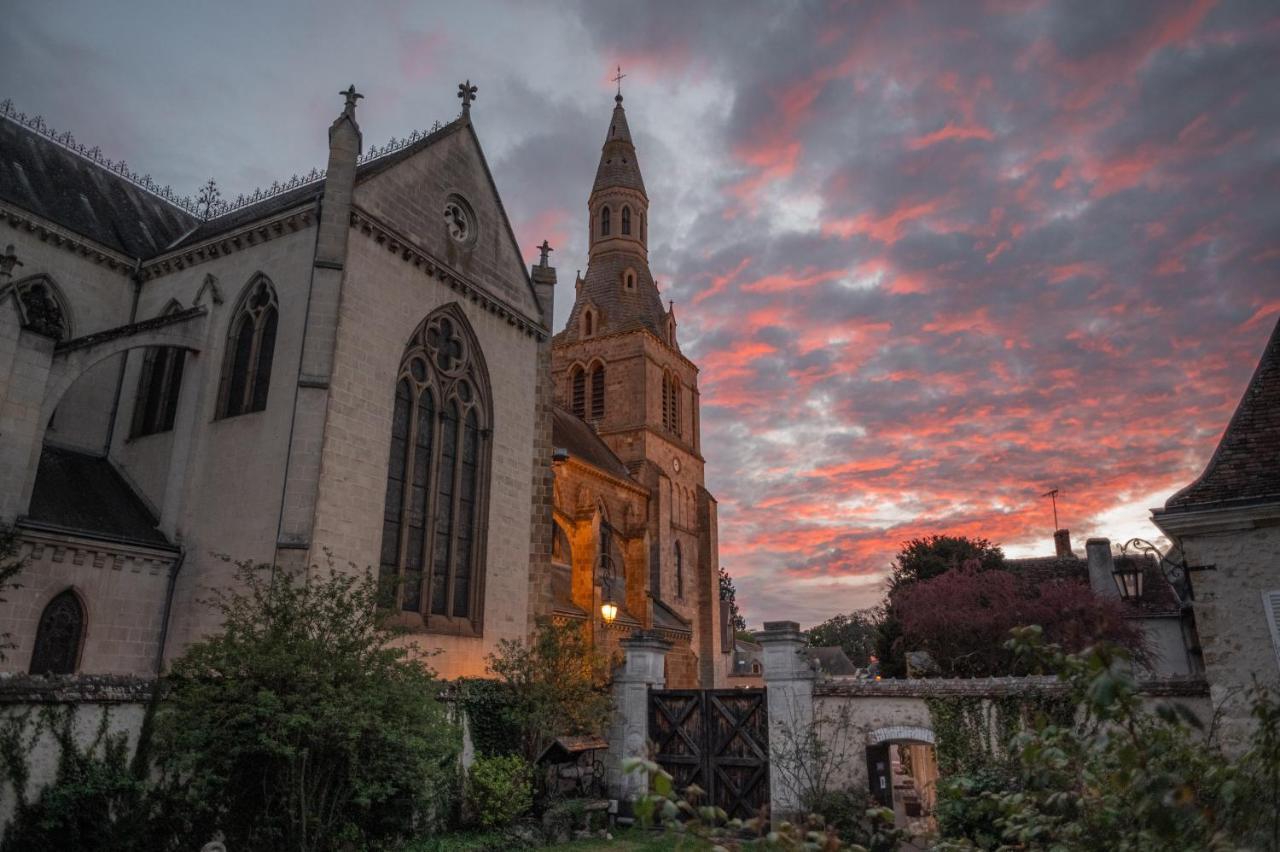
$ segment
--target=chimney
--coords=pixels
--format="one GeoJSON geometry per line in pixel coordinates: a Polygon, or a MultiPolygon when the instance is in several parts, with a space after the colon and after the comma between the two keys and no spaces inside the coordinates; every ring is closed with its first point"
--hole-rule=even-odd
{"type": "Polygon", "coordinates": [[[1119,599],[1120,594],[1115,582],[1113,571],[1114,565],[1109,538],[1089,538],[1086,543],[1087,561],[1090,585],[1093,591],[1100,596],[1119,599]]]}
{"type": "Polygon", "coordinates": [[[1055,553],[1057,558],[1062,559],[1074,558],[1074,553],[1072,552],[1070,538],[1069,530],[1065,529],[1059,529],[1054,533],[1055,553]]]}

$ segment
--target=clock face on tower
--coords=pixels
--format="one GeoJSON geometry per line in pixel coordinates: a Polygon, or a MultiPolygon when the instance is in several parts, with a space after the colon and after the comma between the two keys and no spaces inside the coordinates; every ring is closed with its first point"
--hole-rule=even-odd
{"type": "Polygon", "coordinates": [[[673,470],[677,473],[679,473],[681,469],[681,464],[679,458],[674,458],[672,464],[673,470]]]}

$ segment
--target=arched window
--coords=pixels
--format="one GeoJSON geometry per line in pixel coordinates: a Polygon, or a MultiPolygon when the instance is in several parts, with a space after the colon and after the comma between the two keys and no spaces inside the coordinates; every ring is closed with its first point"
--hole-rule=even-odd
{"type": "Polygon", "coordinates": [[[416,330],[403,355],[395,392],[380,566],[385,583],[395,588],[394,599],[400,610],[421,613],[429,630],[479,635],[482,625],[481,614],[491,412],[487,372],[474,336],[460,312],[450,306],[434,312],[416,330]]]}
{"type": "Polygon", "coordinates": [[[85,614],[79,599],[75,593],[69,589],[55,596],[44,609],[39,619],[29,673],[38,675],[53,674],[73,674],[78,665],[85,624],[85,614]]]}
{"type": "Polygon", "coordinates": [[[684,595],[683,582],[683,570],[682,549],[679,541],[676,541],[674,545],[675,574],[676,594],[677,598],[683,599],[684,595]]]}
{"type": "Polygon", "coordinates": [[[646,219],[645,215],[642,211],[639,215],[640,225],[640,238],[642,242],[646,240],[646,219]]]}
{"type": "Polygon", "coordinates": [[[605,412],[605,366],[601,363],[596,363],[591,372],[591,420],[597,422],[603,419],[605,412]]]}
{"type": "Polygon", "coordinates": [[[632,269],[629,268],[624,272],[623,277],[624,287],[628,290],[634,290],[636,283],[636,272],[632,269]]]}
{"type": "Polygon", "coordinates": [[[663,427],[676,435],[680,435],[680,398],[681,388],[678,378],[670,372],[665,372],[663,379],[663,427]]]}
{"type": "Polygon", "coordinates": [[[622,235],[631,235],[631,211],[630,207],[624,205],[621,212],[621,231],[622,235]]]}
{"type": "Polygon", "coordinates": [[[570,380],[573,387],[573,414],[586,420],[586,370],[580,366],[574,367],[570,380]]]}
{"type": "Polygon", "coordinates": [[[594,333],[594,313],[590,310],[586,310],[583,315],[583,337],[591,337],[594,333]]]}
{"type": "Polygon", "coordinates": [[[609,236],[611,231],[611,211],[609,206],[602,207],[600,223],[600,236],[609,236]]]}
{"type": "Polygon", "coordinates": [[[231,321],[219,398],[219,417],[228,417],[264,410],[267,402],[279,313],[277,297],[269,280],[260,274],[248,287],[231,321]]]}
{"type": "Polygon", "coordinates": [[[59,289],[47,275],[40,274],[18,282],[15,286],[21,312],[22,326],[60,341],[70,338],[70,326],[67,309],[59,289]]]}
{"type": "MultiPolygon", "coordinates": [[[[148,347],[145,352],[140,373],[132,420],[131,438],[170,431],[174,425],[186,354],[185,350],[174,347],[148,347]]],[[[170,315],[182,309],[175,301],[163,314],[170,315]]]]}

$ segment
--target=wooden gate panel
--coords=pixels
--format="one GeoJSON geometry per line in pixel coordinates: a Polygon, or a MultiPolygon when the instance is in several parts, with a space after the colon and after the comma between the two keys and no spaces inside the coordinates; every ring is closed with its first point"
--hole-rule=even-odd
{"type": "Polygon", "coordinates": [[[767,702],[764,689],[747,690],[655,690],[650,693],[649,729],[657,763],[672,776],[678,790],[695,783],[707,793],[704,801],[723,808],[730,817],[746,818],[757,815],[768,803],[769,787],[767,702]]]}

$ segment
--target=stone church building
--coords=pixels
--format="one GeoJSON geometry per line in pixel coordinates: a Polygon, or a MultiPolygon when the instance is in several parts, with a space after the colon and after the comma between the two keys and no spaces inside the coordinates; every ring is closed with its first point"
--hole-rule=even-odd
{"type": "Polygon", "coordinates": [[[606,652],[630,631],[653,629],[669,639],[672,683],[710,686],[725,670],[717,578],[715,501],[705,492],[698,436],[696,367],[679,352],[671,310],[664,311],[647,265],[647,199],[619,98],[590,198],[592,242],[587,278],[578,282],[569,328],[552,337],[555,273],[546,260],[527,270],[470,118],[476,88],[464,83],[456,120],[378,149],[364,150],[354,87],[330,128],[327,168],[228,205],[211,190],[194,206],[4,105],[0,115],[0,285],[0,524],[16,526],[27,565],[0,609],[0,627],[13,641],[0,672],[150,676],[219,623],[203,598],[232,581],[236,562],[367,567],[393,582],[395,617],[441,676],[481,675],[499,641],[526,637],[539,617],[581,622],[606,652]]]}

